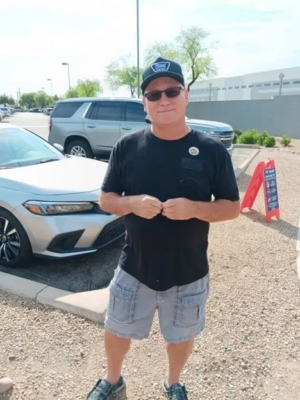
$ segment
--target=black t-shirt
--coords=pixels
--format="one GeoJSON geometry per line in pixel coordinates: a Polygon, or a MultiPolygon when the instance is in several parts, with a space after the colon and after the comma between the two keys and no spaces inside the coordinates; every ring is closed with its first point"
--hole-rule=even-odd
{"type": "MultiPolygon", "coordinates": [[[[215,199],[227,199],[233,201],[239,200],[239,195],[231,159],[225,147],[217,141],[210,138],[204,133],[193,130],[181,139],[175,140],[164,140],[157,138],[148,127],[147,129],[125,136],[118,141],[113,150],[110,159],[106,176],[102,185],[103,192],[113,192],[127,196],[144,194],[153,196],[164,202],[170,199],[182,197],[195,201],[201,201],[210,202],[213,194],[215,199]]],[[[120,256],[120,265],[122,269],[152,289],[159,291],[163,291],[175,286],[179,286],[191,283],[205,276],[209,270],[207,254],[209,223],[195,218],[187,220],[172,220],[160,215],[148,220],[132,213],[124,216],[126,231],[125,245],[120,256]]]]}

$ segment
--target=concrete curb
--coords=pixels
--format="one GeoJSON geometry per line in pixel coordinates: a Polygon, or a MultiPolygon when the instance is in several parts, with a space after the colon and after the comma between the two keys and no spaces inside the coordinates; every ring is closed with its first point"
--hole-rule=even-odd
{"type": "Polygon", "coordinates": [[[51,306],[83,317],[98,323],[104,323],[106,307],[108,300],[108,288],[91,291],[78,293],[74,293],[54,288],[43,284],[28,280],[23,278],[0,272],[0,289],[20,296],[33,299],[42,304],[51,306]]]}
{"type": "MultiPolygon", "coordinates": [[[[20,296],[30,298],[42,304],[51,306],[91,320],[98,323],[103,324],[110,291],[107,288],[79,293],[74,293],[62,290],[26,279],[2,272],[0,272],[0,289],[20,296]]],[[[253,149],[249,156],[239,167],[235,169],[235,174],[237,178],[246,169],[253,159],[258,153],[260,149],[253,149]]]]}
{"type": "Polygon", "coordinates": [[[261,147],[257,145],[245,144],[234,144],[233,147],[236,148],[245,148],[256,149],[260,149],[261,147]]]}
{"type": "Polygon", "coordinates": [[[235,175],[237,179],[247,168],[251,162],[256,156],[260,151],[260,149],[254,149],[249,156],[240,166],[235,169],[235,175]]]}

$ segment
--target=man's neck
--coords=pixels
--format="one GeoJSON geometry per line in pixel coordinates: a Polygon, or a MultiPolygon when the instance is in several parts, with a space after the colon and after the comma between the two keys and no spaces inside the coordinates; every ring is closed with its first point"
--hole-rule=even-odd
{"type": "Polygon", "coordinates": [[[184,123],[182,125],[178,125],[174,126],[173,125],[167,126],[163,126],[151,125],[151,130],[153,134],[157,137],[161,139],[168,140],[177,140],[182,138],[188,134],[191,130],[191,128],[184,123]]]}

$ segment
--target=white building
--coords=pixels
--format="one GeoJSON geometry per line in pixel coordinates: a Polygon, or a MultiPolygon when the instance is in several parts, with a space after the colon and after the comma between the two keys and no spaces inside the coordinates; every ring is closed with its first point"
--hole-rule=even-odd
{"type": "Polygon", "coordinates": [[[282,95],[300,95],[300,65],[299,67],[285,68],[269,71],[248,74],[234,77],[210,79],[206,81],[197,82],[192,85],[190,91],[190,101],[213,101],[267,99],[271,99],[275,96],[282,95]]]}

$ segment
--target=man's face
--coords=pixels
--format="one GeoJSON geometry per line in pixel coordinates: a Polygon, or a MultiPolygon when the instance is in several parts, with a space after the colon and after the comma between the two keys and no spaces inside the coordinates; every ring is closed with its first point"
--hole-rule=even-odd
{"type": "MultiPolygon", "coordinates": [[[[161,98],[156,101],[151,101],[144,97],[143,96],[143,100],[145,111],[148,115],[151,121],[155,125],[173,125],[181,122],[185,120],[185,116],[186,108],[188,101],[188,91],[184,89],[180,91],[178,96],[171,98],[167,97],[166,93],[162,93],[161,98]]],[[[151,92],[165,90],[171,88],[177,88],[182,86],[179,82],[171,78],[166,77],[162,77],[154,80],[149,83],[145,90],[145,95],[151,92]]]]}

